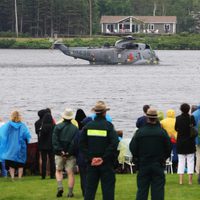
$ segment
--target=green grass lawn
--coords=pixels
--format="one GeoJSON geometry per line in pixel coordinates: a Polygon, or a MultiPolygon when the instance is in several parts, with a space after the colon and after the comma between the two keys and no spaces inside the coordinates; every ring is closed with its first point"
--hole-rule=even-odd
{"type": "MultiPolygon", "coordinates": [[[[21,180],[11,181],[10,178],[0,178],[0,200],[51,200],[56,199],[57,184],[55,179],[51,179],[47,178],[48,179],[43,180],[38,176],[25,176],[21,180]]],[[[193,185],[187,185],[187,175],[185,175],[185,184],[181,185],[178,184],[178,174],[170,175],[172,174],[166,174],[165,200],[200,200],[200,185],[197,184],[197,177],[198,176],[194,175],[193,185]]],[[[115,200],[134,200],[135,198],[137,188],[136,187],[136,174],[130,175],[132,174],[118,174],[116,177],[116,181],[115,200]]],[[[76,175],[76,181],[74,191],[75,197],[72,199],[83,199],[81,193],[79,179],[79,175],[76,175]]],[[[58,199],[67,199],[66,195],[67,189],[67,179],[64,179],[63,183],[65,191],[63,197],[58,199]]],[[[99,185],[95,200],[100,200],[102,199],[100,187],[99,185]]]]}

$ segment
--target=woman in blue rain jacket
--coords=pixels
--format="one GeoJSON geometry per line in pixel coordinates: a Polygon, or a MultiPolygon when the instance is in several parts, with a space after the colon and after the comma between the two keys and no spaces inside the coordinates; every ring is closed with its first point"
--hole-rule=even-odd
{"type": "Polygon", "coordinates": [[[29,131],[26,125],[22,122],[21,121],[21,114],[17,111],[15,111],[11,113],[10,121],[9,121],[0,128],[0,142],[1,140],[0,147],[0,159],[1,159],[5,160],[6,164],[6,166],[9,170],[12,179],[14,179],[15,171],[15,169],[18,169],[18,178],[21,178],[23,174],[23,169],[26,162],[27,156],[27,143],[29,143],[31,136],[29,131]]]}

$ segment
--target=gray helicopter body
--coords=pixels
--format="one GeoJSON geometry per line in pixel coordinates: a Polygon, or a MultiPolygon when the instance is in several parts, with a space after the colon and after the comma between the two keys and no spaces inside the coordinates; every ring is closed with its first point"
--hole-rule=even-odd
{"type": "Polygon", "coordinates": [[[106,45],[102,47],[68,47],[61,43],[55,42],[54,44],[54,48],[60,50],[65,54],[72,57],[81,59],[86,60],[90,62],[90,64],[107,64],[111,65],[120,64],[136,64],[134,65],[143,64],[158,64],[159,60],[155,53],[151,48],[149,45],[142,43],[134,43],[134,39],[133,38],[129,36],[117,41],[114,46],[112,46],[106,45]]]}

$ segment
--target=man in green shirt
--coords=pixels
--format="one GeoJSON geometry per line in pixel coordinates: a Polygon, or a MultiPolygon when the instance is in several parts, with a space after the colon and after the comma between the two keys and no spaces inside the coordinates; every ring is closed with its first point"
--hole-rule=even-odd
{"type": "Polygon", "coordinates": [[[165,176],[164,171],[166,158],[170,157],[171,151],[171,144],[170,139],[166,131],[162,129],[158,121],[157,111],[153,108],[149,108],[147,112],[147,124],[137,130],[135,135],[132,139],[129,146],[131,152],[133,156],[133,159],[136,164],[138,168],[137,183],[138,190],[136,200],[148,200],[148,195],[149,189],[151,186],[151,200],[164,200],[164,194],[165,176]]]}
{"type": "Polygon", "coordinates": [[[57,197],[62,197],[62,195],[64,191],[62,183],[63,177],[63,169],[65,169],[67,173],[68,177],[68,192],[67,197],[70,198],[74,196],[73,191],[74,184],[75,180],[73,171],[76,164],[75,152],[74,145],[74,139],[78,133],[78,128],[74,125],[73,125],[71,121],[73,118],[73,113],[72,109],[68,108],[66,108],[62,115],[63,121],[55,126],[53,133],[52,140],[53,147],[55,154],[56,174],[56,178],[58,186],[57,197]]]}

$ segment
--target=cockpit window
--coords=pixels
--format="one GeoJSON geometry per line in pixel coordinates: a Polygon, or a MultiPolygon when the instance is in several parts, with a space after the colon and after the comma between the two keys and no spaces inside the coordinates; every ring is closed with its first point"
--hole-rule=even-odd
{"type": "Polygon", "coordinates": [[[150,47],[147,43],[145,49],[150,49],[150,47]]]}
{"type": "Polygon", "coordinates": [[[128,43],[129,44],[124,44],[123,43],[122,48],[129,49],[138,49],[138,44],[128,43]]]}

